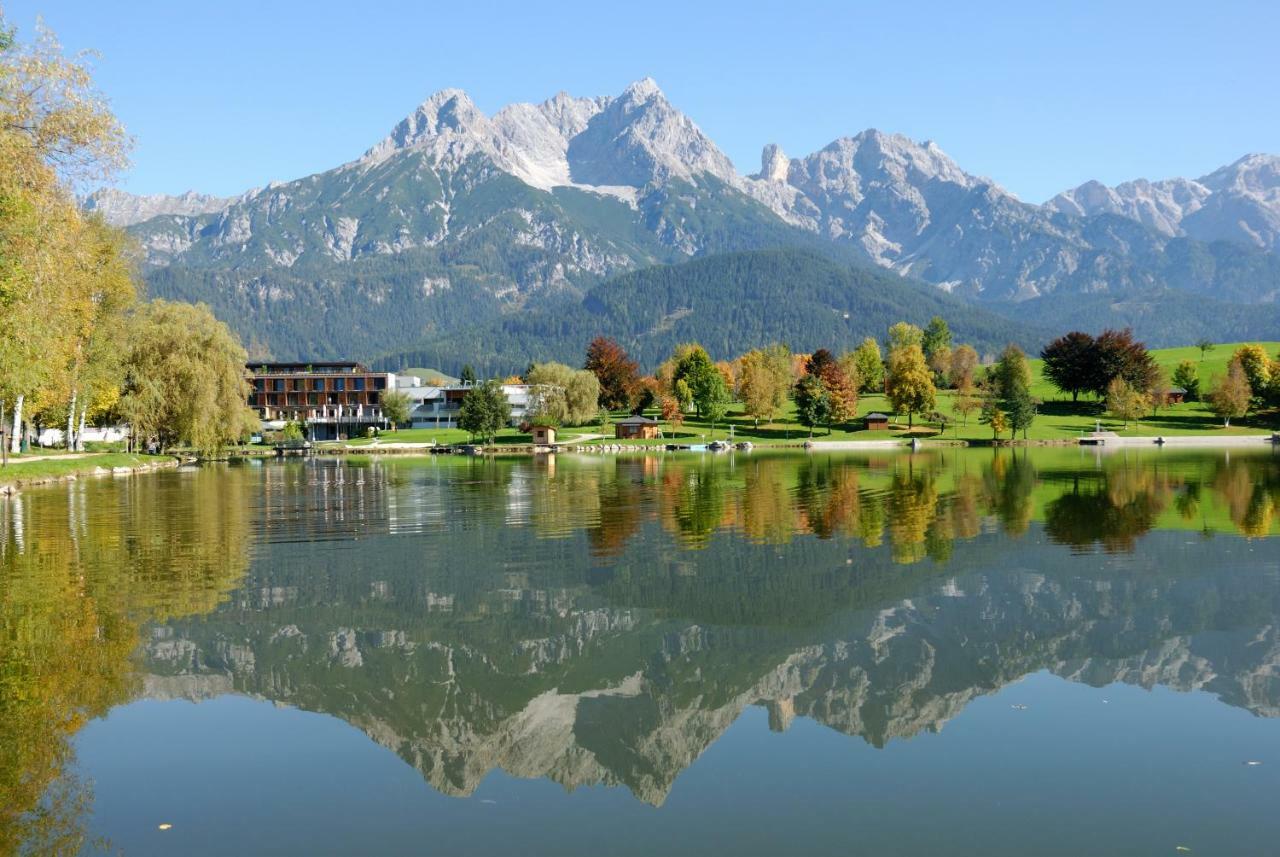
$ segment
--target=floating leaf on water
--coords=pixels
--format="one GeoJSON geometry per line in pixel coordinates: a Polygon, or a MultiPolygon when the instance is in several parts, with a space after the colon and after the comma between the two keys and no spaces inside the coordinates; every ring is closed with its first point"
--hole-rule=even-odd
{"type": "Polygon", "coordinates": [[[1028,706],[1024,704],[1011,704],[1011,708],[1015,710],[1027,710],[1028,706]]]}
{"type": "Polygon", "coordinates": [[[1192,850],[1190,847],[1182,845],[1178,845],[1175,850],[1179,852],[1191,852],[1192,850]]]}
{"type": "Polygon", "coordinates": [[[158,825],[158,829],[162,831],[166,831],[172,829],[172,824],[168,823],[162,823],[158,825]]]}
{"type": "Polygon", "coordinates": [[[1262,762],[1257,760],[1248,760],[1243,763],[1247,766],[1258,766],[1262,765],[1262,762]]]}

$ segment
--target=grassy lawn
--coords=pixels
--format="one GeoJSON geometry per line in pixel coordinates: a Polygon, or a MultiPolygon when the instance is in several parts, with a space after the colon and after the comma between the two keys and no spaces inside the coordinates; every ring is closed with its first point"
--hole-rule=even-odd
{"type": "MultiPolygon", "coordinates": [[[[1074,404],[1042,377],[1042,360],[1030,360],[1033,373],[1032,394],[1044,401],[1026,436],[1028,440],[1069,440],[1096,429],[1099,420],[1103,430],[1130,436],[1267,434],[1278,424],[1274,414],[1232,421],[1232,427],[1223,429],[1222,422],[1201,402],[1190,402],[1165,408],[1127,425],[1104,414],[1102,403],[1087,395],[1074,404]]],[[[794,407],[791,403],[776,421],[757,426],[734,405],[726,421],[713,429],[703,421],[690,417],[676,430],[663,423],[664,439],[647,443],[697,443],[728,438],[728,426],[733,425],[733,438],[760,444],[798,442],[808,439],[810,432],[795,419],[794,407]]],[[[906,439],[913,437],[964,440],[991,440],[992,433],[973,412],[964,426],[955,417],[952,407],[954,398],[952,391],[938,391],[938,411],[953,417],[942,434],[937,426],[917,421],[909,431],[906,418],[891,417],[890,431],[865,431],[853,426],[833,426],[829,434],[822,427],[813,432],[814,441],[836,441],[906,439]]],[[[1215,376],[1225,374],[1227,363],[1240,343],[1218,344],[1201,362],[1199,349],[1193,346],[1158,350],[1151,352],[1167,378],[1179,362],[1188,358],[1199,364],[1202,388],[1215,376]]],[[[881,394],[866,394],[859,397],[858,417],[874,412],[892,413],[886,397],[881,394]]],[[[1280,351],[1280,342],[1261,343],[1271,354],[1280,351]]]]}
{"type": "Polygon", "coordinates": [[[115,467],[134,467],[146,464],[173,461],[170,456],[121,453],[99,453],[74,458],[57,457],[39,461],[24,461],[20,458],[11,458],[9,466],[0,468],[0,484],[8,484],[73,475],[90,474],[99,468],[109,469],[115,467]]]}

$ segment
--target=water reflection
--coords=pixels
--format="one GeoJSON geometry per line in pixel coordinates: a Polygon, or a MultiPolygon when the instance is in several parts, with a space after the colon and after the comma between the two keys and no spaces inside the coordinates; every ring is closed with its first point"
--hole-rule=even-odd
{"type": "Polygon", "coordinates": [[[130,655],[139,648],[143,624],[211,612],[238,584],[248,565],[249,492],[258,486],[245,473],[206,471],[179,475],[180,485],[144,477],[121,480],[108,486],[85,482],[52,492],[30,492],[0,504],[0,746],[0,853],[75,853],[85,837],[83,821],[92,799],[88,785],[69,771],[73,755],[70,739],[85,723],[138,694],[142,685],[130,655]]]}
{"type": "Polygon", "coordinates": [[[749,705],[766,706],[772,729],[804,716],[876,746],[940,728],[974,699],[1040,669],[1094,685],[1117,681],[1211,691],[1225,703],[1268,718],[1280,715],[1280,586],[1271,549],[1253,552],[1251,539],[1272,535],[1280,471],[1271,455],[1095,456],[1072,450],[1000,450],[912,455],[691,457],[313,462],[229,467],[31,491],[0,507],[0,853],[48,850],[84,838],[85,786],[70,776],[71,737],[86,722],[131,699],[201,699],[234,692],[335,715],[399,754],[440,792],[466,796],[493,768],[566,785],[620,784],[648,803],[662,804],[676,779],[749,705]]]}

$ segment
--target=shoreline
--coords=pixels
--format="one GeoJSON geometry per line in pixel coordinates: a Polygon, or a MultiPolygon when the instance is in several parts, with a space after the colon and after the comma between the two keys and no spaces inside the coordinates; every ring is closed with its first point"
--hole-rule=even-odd
{"type": "Polygon", "coordinates": [[[60,456],[29,462],[13,458],[7,468],[0,468],[0,496],[9,496],[17,494],[24,488],[78,480],[82,478],[113,476],[126,476],[166,469],[177,468],[182,462],[177,456],[155,456],[153,460],[144,460],[126,464],[106,463],[103,459],[119,461],[111,457],[122,454],[114,453],[79,455],[73,458],[60,456]],[[10,478],[6,470],[13,467],[20,467],[25,463],[35,464],[58,463],[62,461],[83,462],[82,466],[74,466],[65,472],[40,474],[10,478]]]}
{"type": "MultiPolygon", "coordinates": [[[[1023,440],[1015,439],[986,440],[929,438],[914,439],[840,440],[826,441],[818,439],[780,443],[752,442],[752,451],[797,451],[820,452],[845,451],[909,451],[913,449],[976,448],[1089,447],[1103,450],[1136,447],[1212,449],[1216,448],[1265,447],[1280,444],[1280,433],[1250,435],[1159,435],[1086,437],[1023,440]]],[[[528,444],[499,444],[488,447],[477,445],[437,445],[418,443],[312,447],[310,456],[348,457],[353,456],[392,456],[423,457],[435,455],[501,456],[533,456],[558,453],[581,454],[621,454],[702,451],[683,449],[670,450],[666,444],[633,444],[621,443],[583,444],[570,442],[549,446],[536,446],[528,444]]],[[[236,450],[231,457],[255,458],[274,457],[271,450],[236,450]]]]}

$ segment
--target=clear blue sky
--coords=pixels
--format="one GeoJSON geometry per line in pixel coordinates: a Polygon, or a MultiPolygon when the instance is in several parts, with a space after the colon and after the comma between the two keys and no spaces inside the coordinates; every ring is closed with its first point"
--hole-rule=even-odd
{"type": "Polygon", "coordinates": [[[778,142],[794,157],[870,126],[936,141],[966,169],[989,177],[1035,203],[1091,177],[1111,183],[1135,177],[1199,176],[1248,152],[1280,153],[1279,2],[888,2],[722,4],[692,0],[632,3],[337,2],[266,0],[203,3],[22,0],[5,4],[7,17],[27,37],[40,14],[69,49],[97,49],[97,79],[136,141],[132,168],[118,183],[136,193],[198,191],[225,194],[326,169],[358,156],[434,90],[463,87],[487,113],[513,101],[540,101],[562,89],[578,95],[615,94],[632,80],[648,75],[719,144],[744,172],[755,171],[763,143],[778,142]]]}

